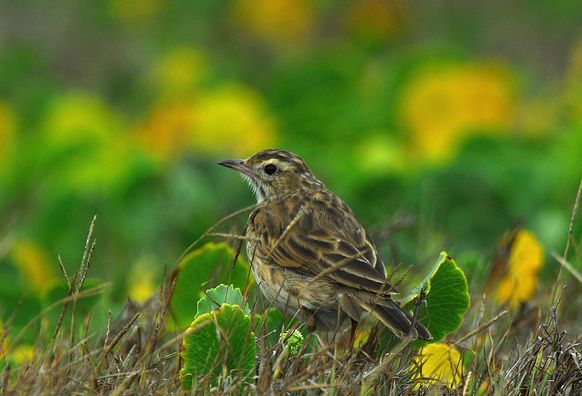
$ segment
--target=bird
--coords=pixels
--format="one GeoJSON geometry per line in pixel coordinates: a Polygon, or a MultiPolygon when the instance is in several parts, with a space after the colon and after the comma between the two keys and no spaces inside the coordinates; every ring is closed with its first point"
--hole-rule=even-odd
{"type": "Polygon", "coordinates": [[[349,318],[352,325],[352,338],[359,322],[371,314],[401,339],[432,339],[431,333],[424,325],[417,321],[391,297],[397,292],[388,281],[384,264],[373,241],[347,204],[317,179],[300,156],[283,149],[267,149],[244,159],[217,161],[219,165],[238,171],[255,194],[257,203],[249,217],[244,238],[252,273],[260,290],[268,302],[284,313],[303,319],[309,330],[333,331],[349,318]]]}

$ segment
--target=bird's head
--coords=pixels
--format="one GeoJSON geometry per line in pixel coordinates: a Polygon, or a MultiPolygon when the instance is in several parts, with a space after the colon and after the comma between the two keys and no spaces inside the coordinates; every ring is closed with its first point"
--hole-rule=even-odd
{"type": "Polygon", "coordinates": [[[301,190],[314,190],[322,187],[322,184],[311,173],[303,159],[290,151],[279,149],[269,149],[257,153],[246,159],[236,160],[222,160],[217,163],[221,165],[239,171],[242,176],[249,184],[255,193],[258,202],[277,198],[301,190]]]}

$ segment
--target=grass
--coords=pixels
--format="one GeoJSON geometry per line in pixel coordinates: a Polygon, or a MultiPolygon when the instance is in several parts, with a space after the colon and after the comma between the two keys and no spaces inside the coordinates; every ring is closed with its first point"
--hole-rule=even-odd
{"type": "MultiPolygon", "coordinates": [[[[282,343],[269,344],[265,327],[257,328],[257,376],[250,381],[238,378],[235,373],[226,373],[218,378],[197,378],[192,394],[254,393],[261,394],[388,394],[448,394],[571,395],[582,394],[582,338],[580,334],[579,307],[567,302],[581,286],[574,274],[567,283],[561,268],[575,268],[568,261],[571,250],[573,260],[582,263],[581,251],[572,234],[582,192],[582,182],[573,209],[567,244],[563,256],[556,256],[556,265],[562,264],[553,287],[543,287],[534,300],[512,313],[485,298],[482,286],[472,285],[472,306],[459,330],[448,338],[447,342],[461,351],[464,364],[459,381],[451,388],[442,383],[427,387],[420,386],[425,380],[418,377],[423,364],[410,342],[402,342],[388,353],[379,352],[377,335],[373,330],[367,342],[360,350],[349,350],[339,336],[329,342],[323,335],[309,334],[298,355],[289,356],[282,343]]],[[[103,394],[118,395],[151,394],[182,394],[178,374],[182,364],[180,357],[181,342],[186,333],[174,334],[166,331],[166,323],[171,315],[170,303],[175,278],[169,276],[163,283],[157,296],[140,306],[129,302],[115,319],[109,315],[106,327],[96,332],[89,332],[91,316],[84,317],[82,336],[63,325],[71,321],[78,302],[86,297],[102,293],[105,287],[82,289],[90,267],[95,245],[92,222],[78,273],[70,277],[62,270],[69,287],[68,296],[49,308],[61,310],[56,329],[43,329],[30,362],[14,366],[8,359],[0,377],[0,395],[25,394],[103,394]]],[[[252,304],[252,316],[257,313],[259,304],[252,304]]],[[[10,319],[0,340],[0,346],[10,325],[10,319]]]]}

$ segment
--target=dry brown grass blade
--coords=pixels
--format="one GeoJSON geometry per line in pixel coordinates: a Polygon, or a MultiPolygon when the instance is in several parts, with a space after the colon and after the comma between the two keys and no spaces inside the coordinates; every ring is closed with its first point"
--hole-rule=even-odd
{"type": "Polygon", "coordinates": [[[12,364],[8,363],[3,370],[2,377],[2,386],[1,384],[2,396],[9,394],[8,393],[8,387],[11,371],[11,365],[12,364]]]}
{"type": "Polygon", "coordinates": [[[203,239],[209,235],[214,230],[219,226],[229,220],[241,214],[245,213],[254,209],[261,205],[254,204],[246,207],[242,209],[236,211],[224,217],[210,227],[198,238],[187,247],[181,254],[176,261],[175,266],[182,261],[185,256],[203,239]]]}
{"type": "Polygon", "coordinates": [[[126,334],[136,321],[139,317],[141,315],[140,311],[133,316],[130,320],[113,339],[106,347],[103,352],[104,357],[113,350],[117,344],[118,344],[122,337],[126,334]]]}
{"type": "Polygon", "coordinates": [[[403,351],[410,343],[413,339],[406,339],[401,344],[398,349],[388,355],[383,357],[375,368],[368,373],[363,375],[363,382],[370,386],[383,374],[388,371],[388,368],[397,356],[399,356],[403,351]]]}
{"type": "Polygon", "coordinates": [[[82,287],[88,273],[96,242],[93,237],[95,225],[97,217],[95,214],[90,224],[88,233],[82,258],[81,263],[79,270],[80,276],[79,280],[74,287],[74,292],[78,293],[82,287]]]}
{"type": "Polygon", "coordinates": [[[206,235],[212,237],[218,237],[230,239],[234,239],[244,241],[249,241],[258,240],[258,238],[253,238],[236,234],[228,233],[210,233],[206,235]]]}
{"type": "MultiPolygon", "coordinates": [[[[80,267],[75,277],[73,284],[72,283],[73,290],[71,294],[73,298],[72,303],[71,314],[70,337],[71,344],[74,344],[75,332],[76,304],[77,300],[76,298],[84,284],[88,273],[96,245],[96,241],[93,237],[97,216],[94,215],[90,224],[80,267]]],[[[66,308],[64,305],[61,314],[60,322],[55,331],[55,335],[58,334],[66,308]]]]}
{"type": "MultiPolygon", "coordinates": [[[[582,178],[581,178],[572,210],[570,221],[568,229],[565,248],[562,256],[564,260],[567,260],[570,246],[570,242],[572,238],[574,226],[576,221],[579,209],[580,202],[582,199],[582,178]]],[[[561,277],[562,271],[562,266],[560,266],[555,282],[552,289],[551,300],[551,306],[556,305],[558,300],[560,300],[559,285],[561,277]]]]}
{"type": "Polygon", "coordinates": [[[286,390],[292,392],[311,390],[318,389],[322,390],[332,388],[337,388],[342,386],[344,385],[336,384],[332,384],[320,383],[318,384],[304,385],[288,387],[286,390]]]}
{"type": "Polygon", "coordinates": [[[509,312],[505,310],[496,315],[495,317],[480,325],[476,328],[472,330],[464,336],[455,342],[455,345],[458,345],[463,342],[477,334],[493,325],[493,324],[499,320],[509,312]]]}
{"type": "Polygon", "coordinates": [[[104,348],[102,353],[96,366],[93,373],[93,383],[95,388],[98,389],[98,383],[97,379],[99,371],[102,365],[106,362],[107,356],[118,344],[122,338],[126,335],[129,330],[134,324],[141,314],[138,312],[131,318],[115,336],[111,342],[104,348]]]}
{"type": "Polygon", "coordinates": [[[559,256],[556,252],[552,252],[552,255],[556,261],[572,275],[578,282],[582,284],[582,275],[579,271],[574,268],[572,264],[567,261],[564,257],[559,256]]]}
{"type": "Polygon", "coordinates": [[[30,327],[44,316],[51,310],[60,305],[72,302],[75,299],[79,300],[80,299],[92,297],[99,295],[110,289],[112,285],[111,283],[105,283],[94,287],[80,292],[76,295],[67,296],[60,300],[55,302],[41,311],[41,312],[32,318],[23,328],[12,340],[11,345],[17,345],[20,341],[24,334],[28,331],[30,327]]]}

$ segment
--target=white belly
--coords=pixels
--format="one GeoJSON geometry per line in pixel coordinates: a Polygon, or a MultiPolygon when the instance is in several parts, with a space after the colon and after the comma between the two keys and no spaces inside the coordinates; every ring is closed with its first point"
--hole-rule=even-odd
{"type": "Polygon", "coordinates": [[[283,284],[275,284],[269,279],[262,278],[260,271],[256,271],[256,267],[252,265],[252,271],[256,282],[261,292],[268,302],[281,311],[291,315],[293,315],[299,310],[301,305],[297,297],[290,295],[289,290],[287,277],[288,273],[283,274],[283,284]]]}

